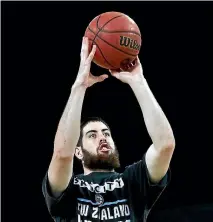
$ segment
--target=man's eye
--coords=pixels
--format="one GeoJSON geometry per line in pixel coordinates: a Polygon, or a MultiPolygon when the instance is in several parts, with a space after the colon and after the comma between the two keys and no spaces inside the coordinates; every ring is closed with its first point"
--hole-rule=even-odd
{"type": "Polygon", "coordinates": [[[91,134],[90,133],[89,138],[95,138],[97,136],[95,134],[91,134]]]}
{"type": "Polygon", "coordinates": [[[110,136],[110,133],[105,133],[106,136],[110,136]]]}

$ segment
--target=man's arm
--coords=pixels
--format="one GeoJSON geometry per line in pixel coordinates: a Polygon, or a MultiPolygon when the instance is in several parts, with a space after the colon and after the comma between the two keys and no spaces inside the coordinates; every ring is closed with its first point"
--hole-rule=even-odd
{"type": "Polygon", "coordinates": [[[173,133],[170,125],[165,115],[152,93],[143,75],[142,66],[138,57],[133,63],[135,64],[130,64],[127,71],[118,72],[112,70],[110,71],[113,76],[125,83],[129,84],[133,91],[138,101],[142,111],[147,130],[152,140],[153,144],[151,145],[146,153],[146,158],[145,158],[151,181],[156,183],[160,181],[165,175],[169,167],[169,166],[175,146],[175,141],[173,133]]]}
{"type": "Polygon", "coordinates": [[[78,141],[80,134],[80,122],[82,107],[86,89],[81,86],[77,86],[73,85],[69,99],[66,106],[63,114],[59,123],[55,138],[54,145],[54,150],[51,162],[50,163],[48,171],[48,177],[51,190],[54,196],[59,196],[62,191],[65,190],[68,185],[72,175],[73,169],[73,159],[75,151],[76,145],[78,141]]]}
{"type": "Polygon", "coordinates": [[[175,141],[172,129],[164,113],[156,100],[149,87],[147,82],[143,77],[140,82],[135,82],[130,85],[138,101],[142,111],[147,130],[152,140],[153,144],[149,148],[146,153],[146,162],[150,177],[151,181],[156,183],[160,181],[164,176],[168,170],[169,166],[175,146],[175,141]]]}
{"type": "Polygon", "coordinates": [[[59,123],[54,142],[54,150],[51,162],[50,163],[48,171],[48,178],[50,187],[52,192],[54,196],[58,197],[67,187],[69,183],[73,173],[73,162],[75,150],[80,134],[80,122],[83,102],[85,94],[87,88],[98,82],[102,81],[108,77],[107,75],[102,75],[97,77],[93,76],[90,72],[91,63],[93,59],[96,49],[95,45],[89,55],[89,45],[88,38],[83,38],[81,52],[81,61],[78,74],[75,82],[72,87],[70,96],[65,109],[59,123]]]}

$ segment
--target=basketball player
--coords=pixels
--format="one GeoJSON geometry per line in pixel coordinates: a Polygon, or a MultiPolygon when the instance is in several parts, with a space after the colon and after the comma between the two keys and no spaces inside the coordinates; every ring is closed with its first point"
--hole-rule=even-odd
{"type": "Polygon", "coordinates": [[[81,125],[81,111],[86,89],[96,83],[104,81],[108,75],[102,75],[98,77],[93,76],[90,72],[90,68],[96,49],[94,45],[90,55],[88,51],[88,38],[83,38],[81,53],[81,59],[80,66],[76,80],[72,87],[70,96],[67,105],[59,123],[54,143],[54,150],[51,162],[43,181],[42,188],[46,204],[50,214],[55,221],[64,221],[68,222],[73,221],[91,222],[100,221],[123,221],[127,222],[134,221],[146,221],[147,215],[170,181],[170,174],[169,167],[175,146],[175,141],[171,127],[165,115],[153,95],[143,75],[142,67],[138,57],[135,63],[130,66],[127,71],[123,72],[110,71],[113,76],[130,85],[140,105],[148,132],[153,142],[146,152],[138,162],[126,167],[123,173],[118,173],[114,170],[120,166],[118,151],[116,147],[109,127],[102,119],[96,118],[88,120],[81,125]],[[74,175],[73,170],[73,163],[74,155],[82,162],[84,173],[79,175],[74,175]]]}

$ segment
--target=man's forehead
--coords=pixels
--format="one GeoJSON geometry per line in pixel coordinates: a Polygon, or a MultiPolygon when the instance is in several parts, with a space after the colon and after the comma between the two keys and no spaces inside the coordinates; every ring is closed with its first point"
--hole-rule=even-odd
{"type": "Polygon", "coordinates": [[[108,127],[102,122],[89,122],[84,128],[83,130],[84,134],[89,131],[92,130],[100,131],[100,130],[104,129],[108,129],[108,127]]]}

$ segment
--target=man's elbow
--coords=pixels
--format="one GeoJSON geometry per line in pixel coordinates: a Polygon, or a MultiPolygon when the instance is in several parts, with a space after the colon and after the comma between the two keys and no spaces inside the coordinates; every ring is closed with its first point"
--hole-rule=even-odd
{"type": "Polygon", "coordinates": [[[162,153],[173,153],[176,145],[175,140],[176,139],[170,139],[166,141],[162,144],[160,149],[162,153]]]}
{"type": "Polygon", "coordinates": [[[174,150],[176,145],[175,139],[172,133],[171,135],[169,135],[162,140],[160,144],[159,142],[159,147],[160,151],[164,153],[166,152],[171,153],[172,151],[172,154],[174,150]]]}
{"type": "Polygon", "coordinates": [[[172,129],[168,130],[167,134],[165,135],[164,142],[164,146],[162,146],[166,149],[171,150],[175,148],[175,139],[172,129]]]}
{"type": "Polygon", "coordinates": [[[176,145],[175,139],[173,136],[171,139],[170,137],[166,143],[166,146],[164,146],[168,149],[174,149],[176,145]]]}

